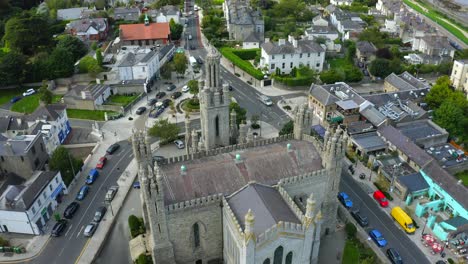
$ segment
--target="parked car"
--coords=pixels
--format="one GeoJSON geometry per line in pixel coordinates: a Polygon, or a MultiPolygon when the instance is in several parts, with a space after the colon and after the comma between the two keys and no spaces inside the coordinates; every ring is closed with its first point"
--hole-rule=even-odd
{"type": "Polygon", "coordinates": [[[189,89],[188,85],[184,85],[186,86],[183,86],[182,91],[183,92],[185,93],[190,91],[190,87],[189,89]]]}
{"type": "Polygon", "coordinates": [[[171,96],[172,99],[176,99],[182,96],[182,93],[180,92],[174,92],[171,96]]]}
{"type": "Polygon", "coordinates": [[[139,181],[137,181],[133,183],[133,188],[136,189],[140,189],[141,186],[139,181]]]}
{"type": "Polygon", "coordinates": [[[379,203],[381,207],[388,207],[389,203],[386,197],[382,191],[378,190],[374,192],[373,197],[379,203]]]}
{"type": "Polygon", "coordinates": [[[89,172],[87,177],[85,183],[89,185],[94,183],[97,178],[99,175],[99,173],[97,169],[91,169],[90,172],[89,172]]]}
{"type": "Polygon", "coordinates": [[[14,97],[10,100],[10,103],[15,103],[20,100],[21,100],[22,97],[16,96],[14,97]]]}
{"type": "Polygon", "coordinates": [[[391,216],[405,231],[406,232],[410,234],[415,232],[416,228],[412,219],[401,207],[396,206],[394,207],[393,207],[390,214],[391,216]]]}
{"type": "Polygon", "coordinates": [[[139,115],[143,114],[146,110],[146,107],[140,107],[134,112],[138,115],[139,115]]]}
{"type": "Polygon", "coordinates": [[[105,197],[105,201],[107,202],[111,202],[116,194],[118,190],[119,187],[117,186],[113,186],[109,188],[106,193],[105,197]]]}
{"type": "Polygon", "coordinates": [[[351,208],[353,204],[351,200],[348,195],[344,192],[340,192],[337,197],[340,202],[347,208],[351,208]]]}
{"type": "Polygon", "coordinates": [[[164,107],[167,107],[165,108],[169,107],[170,103],[171,103],[171,99],[164,99],[162,103],[163,103],[164,107]]]}
{"type": "Polygon", "coordinates": [[[165,92],[158,92],[155,97],[156,99],[160,99],[164,97],[166,94],[165,92]]]}
{"type": "Polygon", "coordinates": [[[76,200],[81,201],[85,198],[89,191],[89,187],[86,185],[85,185],[81,187],[79,192],[78,193],[76,197],[76,200]]]}
{"type": "Polygon", "coordinates": [[[359,210],[355,209],[357,210],[351,210],[351,214],[356,221],[357,221],[360,226],[364,227],[368,226],[368,221],[367,217],[362,215],[362,214],[359,210]]]}
{"type": "Polygon", "coordinates": [[[165,163],[166,160],[165,157],[156,155],[154,156],[153,157],[153,162],[158,162],[156,163],[161,164],[165,163]]]}
{"type": "Polygon", "coordinates": [[[76,212],[80,206],[80,204],[76,202],[71,202],[66,208],[63,214],[64,218],[69,219],[71,219],[76,212]]]}
{"type": "Polygon", "coordinates": [[[363,173],[360,173],[359,178],[361,179],[365,179],[366,177],[367,176],[363,173]]]}
{"type": "Polygon", "coordinates": [[[63,219],[56,222],[56,223],[53,227],[51,232],[51,236],[58,237],[60,236],[62,232],[66,229],[67,223],[67,221],[63,219]]]}
{"type": "Polygon", "coordinates": [[[229,91],[233,91],[233,86],[229,85],[229,89],[228,87],[229,91]]]}
{"type": "Polygon", "coordinates": [[[36,92],[34,89],[28,89],[27,91],[23,93],[24,98],[25,97],[33,94],[36,92]]]}
{"type": "Polygon", "coordinates": [[[176,89],[176,86],[173,84],[172,84],[167,87],[167,91],[172,91],[176,89]]]}
{"type": "Polygon", "coordinates": [[[100,158],[96,166],[97,169],[103,169],[103,168],[106,163],[107,159],[108,158],[104,156],[100,158]]]}
{"type": "Polygon", "coordinates": [[[173,84],[173,83],[169,81],[165,81],[164,84],[168,84],[169,85],[173,84]]]}
{"type": "Polygon", "coordinates": [[[183,141],[181,140],[175,140],[174,143],[178,149],[182,149],[185,148],[185,145],[183,141]]]}
{"type": "Polygon", "coordinates": [[[116,143],[112,145],[106,150],[107,155],[108,154],[111,155],[116,151],[119,149],[120,145],[116,143]]]}
{"type": "Polygon", "coordinates": [[[158,99],[153,98],[151,99],[149,99],[147,103],[148,106],[152,106],[152,105],[156,104],[157,100],[158,99]]]}
{"type": "Polygon", "coordinates": [[[200,57],[196,57],[196,60],[198,64],[202,65],[204,63],[202,59],[200,57]]]}
{"type": "Polygon", "coordinates": [[[376,229],[371,229],[373,230],[369,231],[369,235],[374,242],[380,247],[385,247],[387,244],[387,242],[381,233],[376,229]]]}
{"type": "Polygon", "coordinates": [[[99,207],[96,211],[93,219],[93,221],[98,223],[100,222],[107,211],[107,208],[104,206],[99,207]]]}
{"type": "Polygon", "coordinates": [[[393,264],[403,264],[403,261],[398,251],[393,248],[388,248],[386,252],[388,257],[393,264]]]}
{"type": "Polygon", "coordinates": [[[90,237],[94,235],[92,234],[94,234],[98,224],[94,222],[92,222],[86,226],[84,230],[84,233],[83,233],[85,237],[90,237]]]}

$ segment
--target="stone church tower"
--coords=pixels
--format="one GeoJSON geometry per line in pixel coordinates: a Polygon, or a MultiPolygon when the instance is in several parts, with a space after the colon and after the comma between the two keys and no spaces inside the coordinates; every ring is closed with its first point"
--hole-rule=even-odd
{"type": "Polygon", "coordinates": [[[206,58],[205,69],[205,83],[199,82],[199,90],[200,110],[201,134],[200,145],[206,150],[212,149],[221,146],[226,146],[230,145],[230,119],[229,106],[230,102],[228,86],[227,84],[221,85],[220,74],[220,60],[221,56],[215,48],[210,48],[206,58]]]}

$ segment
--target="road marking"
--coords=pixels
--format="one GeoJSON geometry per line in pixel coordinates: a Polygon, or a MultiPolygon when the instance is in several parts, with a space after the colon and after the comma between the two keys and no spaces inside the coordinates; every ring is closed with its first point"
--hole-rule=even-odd
{"type": "Polygon", "coordinates": [[[80,234],[84,227],[84,224],[80,229],[78,233],[77,234],[76,238],[78,238],[79,234],[80,234]]]}
{"type": "Polygon", "coordinates": [[[67,236],[72,229],[73,225],[72,223],[69,228],[65,234],[65,238],[67,236]]]}
{"type": "Polygon", "coordinates": [[[91,240],[91,238],[88,238],[87,241],[84,246],[78,257],[75,262],[75,264],[79,263],[80,258],[81,258],[85,251],[88,245],[91,240]]]}

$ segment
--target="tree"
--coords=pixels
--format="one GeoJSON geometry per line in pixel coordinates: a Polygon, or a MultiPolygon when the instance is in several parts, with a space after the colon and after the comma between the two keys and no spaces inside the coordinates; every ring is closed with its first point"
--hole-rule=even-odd
{"type": "Polygon", "coordinates": [[[72,53],[72,57],[74,62],[78,61],[81,58],[87,53],[87,48],[85,44],[79,39],[76,37],[69,35],[63,35],[58,38],[57,48],[64,48],[68,50],[68,51],[72,53]]]}
{"type": "Polygon", "coordinates": [[[80,61],[78,66],[80,74],[81,73],[89,73],[87,72],[93,71],[97,69],[97,66],[100,70],[100,66],[98,64],[97,60],[90,56],[84,56],[80,61]]]}
{"type": "Polygon", "coordinates": [[[169,62],[167,62],[161,67],[160,71],[161,77],[164,79],[170,79],[171,77],[173,63],[169,62]]]}
{"type": "Polygon", "coordinates": [[[165,119],[161,119],[156,122],[149,130],[149,134],[154,137],[158,137],[162,140],[160,141],[167,143],[177,139],[180,128],[175,124],[174,123],[170,123],[167,118],[165,119]]]}
{"type": "Polygon", "coordinates": [[[48,89],[48,86],[47,81],[43,81],[43,83],[38,92],[40,101],[47,105],[52,103],[53,96],[52,92],[48,89]]]}
{"type": "Polygon", "coordinates": [[[260,128],[260,124],[258,124],[259,120],[260,120],[260,116],[258,115],[252,115],[250,119],[251,121],[251,127],[252,129],[256,129],[260,128]]]}
{"type": "Polygon", "coordinates": [[[236,102],[231,102],[229,106],[229,112],[232,112],[233,109],[236,113],[236,121],[237,125],[239,125],[244,121],[246,121],[246,117],[247,111],[243,108],[239,106],[236,102]]]}
{"type": "Polygon", "coordinates": [[[106,4],[106,0],[96,0],[95,3],[95,5],[96,9],[101,10],[103,10],[105,8],[106,4]]]}
{"type": "Polygon", "coordinates": [[[348,82],[358,82],[362,80],[363,76],[363,74],[359,68],[353,65],[349,65],[344,68],[345,76],[345,81],[348,82]]]}
{"type": "Polygon", "coordinates": [[[5,25],[5,34],[3,38],[4,43],[7,48],[27,55],[31,55],[43,48],[49,45],[51,39],[51,35],[49,31],[49,26],[47,21],[44,17],[37,15],[32,15],[27,12],[23,12],[22,14],[9,19],[5,25]]]}
{"type": "Polygon", "coordinates": [[[347,46],[346,53],[346,59],[351,62],[354,63],[354,58],[356,54],[356,46],[355,42],[349,41],[347,46]]]}
{"type": "Polygon", "coordinates": [[[180,75],[184,75],[186,70],[187,70],[188,64],[187,57],[184,55],[186,54],[178,53],[174,55],[174,70],[180,75]]]}
{"type": "Polygon", "coordinates": [[[25,77],[26,57],[20,53],[14,52],[8,52],[8,53],[0,57],[0,84],[4,85],[17,84],[22,83],[25,77]]]}
{"type": "Polygon", "coordinates": [[[68,186],[74,178],[75,174],[81,170],[84,161],[77,159],[70,155],[67,149],[62,146],[58,146],[52,154],[50,159],[49,164],[51,170],[56,170],[60,171],[64,182],[68,186]]]}
{"type": "Polygon", "coordinates": [[[95,51],[97,50],[98,46],[96,41],[93,41],[91,44],[91,49],[95,51]]]}
{"type": "Polygon", "coordinates": [[[344,71],[339,71],[335,69],[329,69],[331,70],[321,72],[320,75],[320,79],[323,83],[327,84],[331,84],[337,82],[344,81],[346,77],[344,71]]]}
{"type": "Polygon", "coordinates": [[[294,127],[294,122],[291,120],[287,122],[282,128],[279,133],[280,137],[282,135],[285,135],[293,133],[294,127]]]}
{"type": "Polygon", "coordinates": [[[48,78],[51,79],[67,77],[71,76],[74,72],[74,62],[72,53],[64,48],[56,48],[49,57],[47,65],[48,65],[48,78]]]}
{"type": "Polygon", "coordinates": [[[356,236],[357,230],[356,226],[352,223],[351,224],[350,222],[345,225],[345,229],[348,236],[348,238],[352,239],[353,238],[356,236]]]}
{"type": "Polygon", "coordinates": [[[392,53],[389,49],[388,47],[384,47],[384,48],[377,49],[376,53],[376,57],[381,58],[388,59],[392,59],[393,57],[392,53]]]}
{"type": "Polygon", "coordinates": [[[448,100],[442,103],[442,105],[434,111],[434,121],[439,125],[447,129],[450,134],[455,135],[462,135],[468,133],[465,131],[468,119],[464,114],[463,110],[448,100]]]}
{"type": "Polygon", "coordinates": [[[393,72],[391,71],[390,66],[390,61],[386,59],[378,58],[377,58],[371,62],[369,66],[369,71],[372,75],[377,77],[384,78],[393,72]]]}
{"type": "Polygon", "coordinates": [[[102,52],[100,48],[99,47],[96,51],[96,59],[99,66],[102,66],[103,61],[103,57],[102,52]]]}
{"type": "Polygon", "coordinates": [[[190,89],[190,93],[195,95],[199,93],[198,81],[196,80],[190,80],[187,85],[190,89]]]}
{"type": "Polygon", "coordinates": [[[360,32],[359,39],[361,41],[368,41],[372,43],[378,48],[380,48],[384,46],[384,40],[388,38],[388,34],[381,32],[379,28],[373,27],[367,27],[361,34],[360,32]]]}
{"type": "Polygon", "coordinates": [[[174,19],[171,18],[170,22],[169,23],[171,35],[171,39],[174,40],[178,40],[181,38],[183,30],[183,26],[181,24],[175,23],[174,19]]]}
{"type": "Polygon", "coordinates": [[[440,82],[439,83],[439,79],[436,84],[431,88],[425,98],[425,102],[428,104],[430,108],[435,109],[441,106],[443,102],[451,96],[452,92],[452,90],[450,89],[448,84],[440,82]]]}

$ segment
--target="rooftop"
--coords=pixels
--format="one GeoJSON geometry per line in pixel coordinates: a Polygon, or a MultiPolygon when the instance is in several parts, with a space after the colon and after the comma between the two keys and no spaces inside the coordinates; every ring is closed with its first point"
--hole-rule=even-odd
{"type": "Polygon", "coordinates": [[[418,139],[422,139],[432,137],[444,134],[449,135],[445,129],[441,128],[431,121],[426,119],[425,120],[421,120],[410,122],[405,123],[401,123],[397,125],[397,129],[401,131],[404,135],[408,137],[415,143],[418,139]]]}
{"type": "Polygon", "coordinates": [[[468,161],[467,157],[462,150],[456,148],[452,145],[448,143],[432,146],[426,149],[426,152],[434,158],[443,168],[447,168],[459,165],[468,161]]]}
{"type": "Polygon", "coordinates": [[[37,108],[34,112],[29,115],[28,116],[28,120],[31,121],[35,121],[39,119],[42,120],[50,121],[54,121],[61,117],[63,113],[66,109],[66,105],[64,104],[51,104],[49,105],[41,106],[37,108]]]}
{"type": "Polygon", "coordinates": [[[377,48],[371,43],[367,41],[358,41],[356,44],[356,49],[360,51],[362,53],[375,53],[377,50],[377,48]]]}
{"type": "Polygon", "coordinates": [[[149,25],[141,24],[130,24],[120,25],[121,34],[120,37],[123,40],[144,40],[163,39],[167,39],[170,34],[169,23],[150,23],[149,25]]]}
{"type": "Polygon", "coordinates": [[[400,182],[407,187],[410,192],[415,192],[425,190],[429,188],[429,186],[425,180],[419,172],[418,172],[416,173],[415,173],[398,177],[398,181],[400,182]]]}
{"type": "Polygon", "coordinates": [[[72,96],[78,99],[87,100],[94,100],[100,96],[109,86],[108,85],[100,84],[91,84],[87,85],[74,85],[66,95],[67,96],[72,96]],[[85,95],[85,99],[83,99],[82,95],[83,91],[85,95]]]}
{"type": "Polygon", "coordinates": [[[280,45],[279,42],[267,42],[261,45],[265,52],[270,55],[281,54],[289,54],[312,53],[316,53],[325,51],[319,44],[312,40],[297,40],[297,48],[291,42],[287,41],[283,44],[280,45]]]}
{"type": "Polygon", "coordinates": [[[403,74],[397,75],[393,73],[388,76],[385,78],[385,82],[391,85],[400,91],[415,90],[422,89],[426,89],[430,88],[430,86],[416,78],[408,72],[404,72],[403,74]]]}
{"type": "Polygon", "coordinates": [[[36,139],[40,137],[40,134],[35,135],[21,135],[11,139],[8,139],[2,142],[0,142],[0,155],[3,156],[24,156],[29,150],[29,148],[33,145],[32,143],[37,140],[36,139]]]}
{"type": "Polygon", "coordinates": [[[85,18],[87,19],[83,19],[72,21],[68,24],[67,23],[67,28],[69,29],[73,29],[78,33],[86,33],[90,27],[92,27],[98,31],[102,32],[106,30],[107,28],[107,19],[105,18],[85,18]]]}
{"type": "Polygon", "coordinates": [[[3,116],[5,117],[0,117],[0,133],[4,133],[10,130],[24,130],[28,128],[27,123],[24,119],[26,118],[19,116],[20,117],[12,116],[3,116]]]}
{"type": "Polygon", "coordinates": [[[380,150],[385,150],[387,145],[386,144],[377,134],[376,132],[369,132],[367,133],[359,134],[351,136],[351,140],[362,149],[367,152],[370,152],[380,150]]]}
{"type": "Polygon", "coordinates": [[[376,129],[373,125],[373,124],[366,121],[358,121],[350,123],[347,126],[347,131],[349,135],[358,134],[366,132],[376,131],[376,129]]]}

